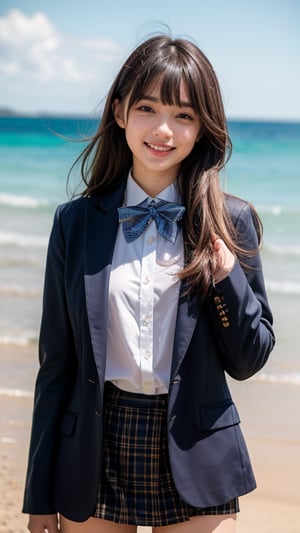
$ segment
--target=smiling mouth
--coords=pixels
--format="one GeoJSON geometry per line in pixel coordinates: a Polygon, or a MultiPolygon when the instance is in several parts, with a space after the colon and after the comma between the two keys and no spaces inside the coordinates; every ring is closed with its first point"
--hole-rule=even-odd
{"type": "Polygon", "coordinates": [[[174,150],[175,149],[174,147],[166,146],[162,146],[154,144],[149,143],[145,143],[146,145],[146,146],[155,151],[162,152],[170,152],[174,150]]]}

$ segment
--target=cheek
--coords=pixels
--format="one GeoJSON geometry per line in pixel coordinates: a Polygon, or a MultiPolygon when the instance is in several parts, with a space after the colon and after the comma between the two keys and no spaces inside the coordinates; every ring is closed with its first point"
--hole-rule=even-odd
{"type": "Polygon", "coordinates": [[[182,136],[183,141],[188,144],[193,144],[196,142],[199,132],[198,128],[194,127],[196,128],[187,128],[185,129],[181,132],[182,136]]]}
{"type": "Polygon", "coordinates": [[[125,130],[126,138],[132,142],[136,142],[139,138],[141,138],[144,132],[144,129],[142,121],[136,120],[138,119],[133,120],[129,117],[128,121],[126,125],[125,130]]]}
{"type": "Polygon", "coordinates": [[[136,132],[135,128],[133,128],[130,122],[128,122],[125,128],[125,135],[127,142],[129,146],[130,147],[135,144],[136,135],[135,130],[136,132]]]}
{"type": "Polygon", "coordinates": [[[198,132],[187,132],[185,136],[185,144],[187,149],[190,150],[193,148],[197,140],[198,134],[198,132]]]}
{"type": "Polygon", "coordinates": [[[125,131],[125,136],[127,143],[128,146],[131,151],[133,151],[134,147],[134,143],[132,137],[131,139],[131,134],[126,129],[125,131]]]}

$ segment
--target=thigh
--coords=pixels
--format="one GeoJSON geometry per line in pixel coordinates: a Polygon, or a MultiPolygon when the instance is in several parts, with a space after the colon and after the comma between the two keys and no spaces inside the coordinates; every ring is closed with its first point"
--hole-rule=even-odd
{"type": "Polygon", "coordinates": [[[228,514],[226,515],[205,515],[192,517],[189,521],[162,527],[153,528],[153,533],[236,533],[236,522],[237,514],[228,514]]]}
{"type": "Polygon", "coordinates": [[[110,521],[97,518],[90,518],[84,522],[75,522],[68,519],[60,515],[60,529],[61,533],[137,533],[137,526],[120,524],[110,521]]]}

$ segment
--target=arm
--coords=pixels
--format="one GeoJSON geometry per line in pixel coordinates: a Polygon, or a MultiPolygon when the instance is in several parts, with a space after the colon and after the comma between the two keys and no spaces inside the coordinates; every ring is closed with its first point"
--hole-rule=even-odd
{"type": "MultiPolygon", "coordinates": [[[[209,299],[209,303],[213,324],[222,354],[225,370],[233,377],[237,379],[245,379],[256,373],[266,362],[275,342],[272,326],[272,316],[267,299],[264,282],[260,257],[258,253],[250,258],[246,258],[247,266],[242,268],[238,260],[234,260],[232,255],[220,239],[215,238],[213,243],[215,255],[215,278],[217,283],[212,290],[209,299]]],[[[257,235],[251,209],[248,204],[242,204],[243,206],[236,220],[236,227],[237,233],[245,248],[246,244],[249,250],[255,250],[258,244],[257,235]]]]}
{"type": "Polygon", "coordinates": [[[52,504],[53,459],[57,434],[61,416],[68,396],[75,369],[75,354],[72,331],[65,296],[64,270],[65,258],[65,244],[60,219],[60,208],[56,213],[49,243],[46,267],[42,317],[40,333],[39,352],[40,368],[36,382],[31,439],[23,512],[35,514],[52,514],[56,512],[52,504]]]}

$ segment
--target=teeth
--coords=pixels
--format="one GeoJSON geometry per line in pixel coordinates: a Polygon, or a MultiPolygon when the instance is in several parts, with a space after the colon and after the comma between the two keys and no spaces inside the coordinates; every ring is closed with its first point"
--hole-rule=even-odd
{"type": "Polygon", "coordinates": [[[159,146],[151,144],[148,143],[148,145],[151,149],[163,152],[171,151],[172,149],[171,147],[167,147],[159,146]]]}

